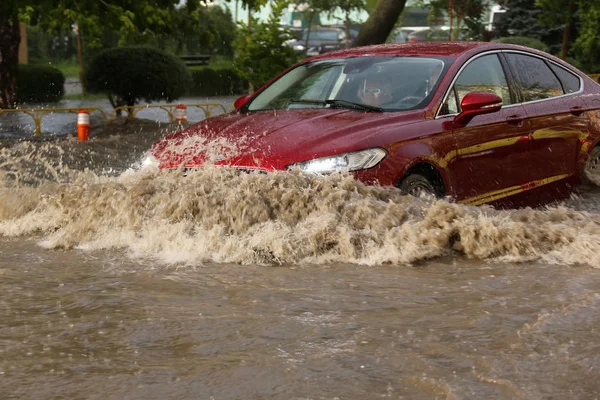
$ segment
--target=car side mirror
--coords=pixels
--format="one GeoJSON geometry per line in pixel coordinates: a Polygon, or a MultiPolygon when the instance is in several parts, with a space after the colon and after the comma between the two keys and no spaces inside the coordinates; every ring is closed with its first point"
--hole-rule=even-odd
{"type": "Polygon", "coordinates": [[[238,110],[245,106],[249,101],[251,97],[251,95],[244,95],[235,100],[234,105],[233,105],[235,110],[238,110]]]}
{"type": "Polygon", "coordinates": [[[461,102],[461,106],[462,112],[455,117],[454,124],[460,126],[466,126],[475,116],[485,114],[496,112],[500,110],[502,105],[502,99],[496,94],[488,92],[470,92],[464,96],[461,102]]]}

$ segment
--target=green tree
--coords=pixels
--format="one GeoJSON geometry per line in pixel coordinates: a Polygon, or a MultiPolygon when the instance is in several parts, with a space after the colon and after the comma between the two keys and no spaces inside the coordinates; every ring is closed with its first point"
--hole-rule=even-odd
{"type": "Polygon", "coordinates": [[[533,38],[541,41],[548,46],[548,51],[555,54],[560,52],[562,47],[563,33],[563,26],[549,25],[541,21],[544,11],[540,6],[536,4],[536,0],[501,0],[499,4],[506,8],[506,12],[497,24],[494,34],[495,37],[505,37],[512,36],[533,38]]]}
{"type": "Polygon", "coordinates": [[[596,0],[585,0],[580,2],[580,17],[581,25],[578,36],[573,46],[573,51],[578,61],[582,63],[583,68],[590,72],[596,73],[600,71],[600,2],[596,0]]]}
{"type": "Polygon", "coordinates": [[[294,50],[284,43],[293,37],[288,31],[281,29],[280,20],[284,10],[288,5],[287,1],[275,0],[272,4],[272,12],[266,22],[260,22],[251,17],[248,25],[242,25],[234,44],[237,51],[234,61],[234,66],[241,77],[247,80],[255,87],[261,86],[277,74],[297,61],[297,56],[294,50]]]}
{"type": "Polygon", "coordinates": [[[113,108],[121,106],[133,106],[143,99],[148,102],[164,99],[170,102],[185,94],[192,81],[188,71],[180,60],[160,50],[146,47],[118,47],[102,51],[92,59],[86,75],[90,90],[106,93],[113,108]]]}
{"type": "Polygon", "coordinates": [[[141,33],[160,32],[175,32],[179,27],[172,23],[174,11],[180,0],[16,0],[1,0],[0,5],[0,108],[14,108],[14,94],[18,68],[18,49],[20,41],[19,22],[23,21],[31,25],[38,25],[49,32],[55,32],[61,29],[71,29],[74,23],[77,23],[84,41],[91,45],[99,44],[104,29],[115,30],[124,43],[130,38],[141,33]]]}
{"type": "Polygon", "coordinates": [[[439,20],[444,11],[447,15],[447,24],[449,27],[449,40],[457,40],[461,31],[466,32],[469,37],[479,39],[483,38],[485,25],[483,21],[483,13],[487,3],[483,0],[435,0],[430,3],[433,17],[439,20]]]}
{"type": "Polygon", "coordinates": [[[547,26],[552,27],[557,25],[561,26],[563,32],[560,56],[563,60],[567,57],[572,41],[573,27],[576,23],[576,16],[578,9],[580,0],[536,0],[536,5],[543,11],[540,15],[540,20],[547,26]]]}

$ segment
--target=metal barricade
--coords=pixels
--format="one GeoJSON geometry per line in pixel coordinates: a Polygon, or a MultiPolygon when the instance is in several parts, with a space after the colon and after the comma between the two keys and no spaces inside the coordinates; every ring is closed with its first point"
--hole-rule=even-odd
{"type": "MultiPolygon", "coordinates": [[[[125,111],[129,117],[134,118],[140,110],[151,108],[158,108],[167,112],[170,122],[176,122],[176,111],[178,104],[154,104],[152,105],[137,105],[132,107],[126,106],[122,106],[115,108],[109,115],[104,109],[97,107],[85,107],[90,113],[95,112],[101,113],[106,120],[116,117],[118,110],[125,111]]],[[[35,109],[31,108],[23,109],[0,109],[0,114],[5,113],[23,113],[32,117],[35,123],[35,127],[34,136],[42,136],[42,120],[46,115],[57,112],[64,112],[77,114],[81,108],[77,108],[43,108],[35,109]]],[[[224,113],[228,113],[223,105],[219,103],[196,103],[194,104],[184,104],[188,108],[199,108],[204,112],[205,118],[209,118],[213,115],[214,111],[219,109],[224,113]]]]}
{"type": "MultiPolygon", "coordinates": [[[[175,112],[178,104],[151,104],[147,105],[121,106],[114,108],[110,115],[112,119],[117,116],[118,111],[125,111],[129,117],[135,117],[142,110],[152,108],[157,108],[166,111],[169,117],[170,122],[175,122],[176,120],[175,112]]],[[[227,112],[224,106],[219,103],[201,103],[191,104],[185,103],[185,105],[188,109],[194,107],[202,109],[205,115],[205,118],[210,118],[214,110],[220,108],[224,114],[227,112]]]]}
{"type": "MultiPolygon", "coordinates": [[[[5,113],[23,113],[28,115],[32,117],[35,123],[35,127],[34,136],[42,136],[41,128],[42,120],[46,115],[57,112],[62,112],[73,113],[77,114],[80,108],[40,108],[38,109],[0,109],[0,114],[5,113]]],[[[105,119],[108,119],[108,115],[102,108],[96,107],[85,107],[90,113],[97,111],[103,115],[105,119]]]]}

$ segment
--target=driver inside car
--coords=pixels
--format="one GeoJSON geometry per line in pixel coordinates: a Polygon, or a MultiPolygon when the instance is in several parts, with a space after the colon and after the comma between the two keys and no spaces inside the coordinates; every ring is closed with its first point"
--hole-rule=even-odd
{"type": "Polygon", "coordinates": [[[382,107],[393,101],[393,99],[390,90],[391,85],[383,79],[375,77],[370,78],[365,78],[363,82],[359,87],[358,96],[363,104],[378,107],[382,107]]]}

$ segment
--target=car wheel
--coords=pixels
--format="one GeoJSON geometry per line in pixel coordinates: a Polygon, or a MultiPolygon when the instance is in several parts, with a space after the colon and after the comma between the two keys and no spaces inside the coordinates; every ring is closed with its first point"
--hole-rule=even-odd
{"type": "Polygon", "coordinates": [[[595,185],[600,186],[600,146],[596,146],[590,153],[583,172],[584,180],[585,183],[591,183],[595,185]]]}
{"type": "Polygon", "coordinates": [[[404,178],[401,182],[399,186],[400,191],[404,194],[410,195],[418,197],[425,195],[426,196],[431,196],[438,197],[439,195],[436,190],[434,185],[424,176],[420,174],[410,174],[404,178]]]}

